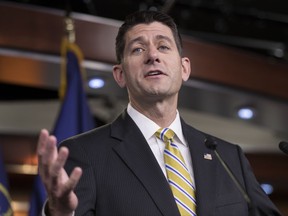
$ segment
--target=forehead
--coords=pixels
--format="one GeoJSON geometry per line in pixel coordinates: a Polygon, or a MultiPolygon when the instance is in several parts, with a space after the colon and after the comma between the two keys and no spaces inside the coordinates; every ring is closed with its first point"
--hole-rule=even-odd
{"type": "Polygon", "coordinates": [[[133,27],[127,32],[126,37],[126,41],[128,41],[128,42],[136,38],[141,37],[152,37],[156,36],[161,35],[171,38],[172,41],[173,39],[173,35],[171,29],[167,26],[159,22],[151,22],[153,23],[145,24],[138,24],[133,27]]]}

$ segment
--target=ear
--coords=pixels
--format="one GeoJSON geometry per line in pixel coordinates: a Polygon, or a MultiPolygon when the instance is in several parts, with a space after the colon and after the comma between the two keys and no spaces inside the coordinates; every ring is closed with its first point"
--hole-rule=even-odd
{"type": "Polygon", "coordinates": [[[124,88],[126,86],[126,82],[122,66],[121,64],[117,64],[119,65],[114,65],[113,68],[113,75],[115,80],[121,88],[124,88]]]}
{"type": "Polygon", "coordinates": [[[182,79],[183,81],[187,81],[189,79],[191,71],[191,67],[189,58],[185,57],[183,57],[182,60],[182,79]]]}

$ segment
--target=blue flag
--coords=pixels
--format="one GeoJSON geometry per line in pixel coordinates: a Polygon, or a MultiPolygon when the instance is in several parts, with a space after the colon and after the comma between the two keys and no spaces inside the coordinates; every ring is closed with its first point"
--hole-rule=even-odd
{"type": "Polygon", "coordinates": [[[67,86],[64,98],[60,112],[57,120],[55,126],[53,134],[54,134],[59,142],[69,137],[89,130],[95,127],[95,125],[92,114],[90,112],[86,96],[83,86],[81,72],[79,64],[81,60],[81,55],[80,50],[76,44],[68,44],[67,49],[66,55],[67,75],[67,86]]]}
{"type": "MultiPolygon", "coordinates": [[[[58,143],[65,139],[69,137],[89,130],[95,127],[93,117],[90,111],[86,95],[83,86],[83,82],[81,74],[81,68],[80,64],[82,59],[82,55],[81,51],[77,45],[73,43],[69,43],[68,41],[64,41],[62,45],[62,54],[65,58],[64,70],[65,80],[62,84],[62,88],[64,85],[64,93],[62,92],[63,99],[60,111],[53,130],[52,134],[56,136],[58,143]]],[[[43,185],[41,180],[38,175],[35,180],[33,192],[30,204],[29,216],[40,216],[43,205],[46,199],[46,193],[43,185]]]]}
{"type": "Polygon", "coordinates": [[[13,213],[11,205],[11,200],[8,188],[8,184],[7,175],[4,165],[4,163],[2,159],[2,155],[0,155],[0,215],[13,215],[13,213]]]}

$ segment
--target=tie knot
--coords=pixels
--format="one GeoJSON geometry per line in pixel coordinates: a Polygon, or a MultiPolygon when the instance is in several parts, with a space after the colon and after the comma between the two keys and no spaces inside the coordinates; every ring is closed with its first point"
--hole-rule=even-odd
{"type": "Polygon", "coordinates": [[[164,142],[167,143],[169,141],[173,141],[173,138],[175,134],[174,131],[168,128],[160,128],[160,130],[159,128],[155,134],[156,136],[164,142]]]}

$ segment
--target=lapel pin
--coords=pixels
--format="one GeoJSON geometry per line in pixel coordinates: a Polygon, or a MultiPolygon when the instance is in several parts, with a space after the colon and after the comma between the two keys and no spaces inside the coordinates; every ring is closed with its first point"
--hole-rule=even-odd
{"type": "Polygon", "coordinates": [[[212,155],[207,153],[204,154],[204,159],[208,160],[212,160],[212,155]]]}

